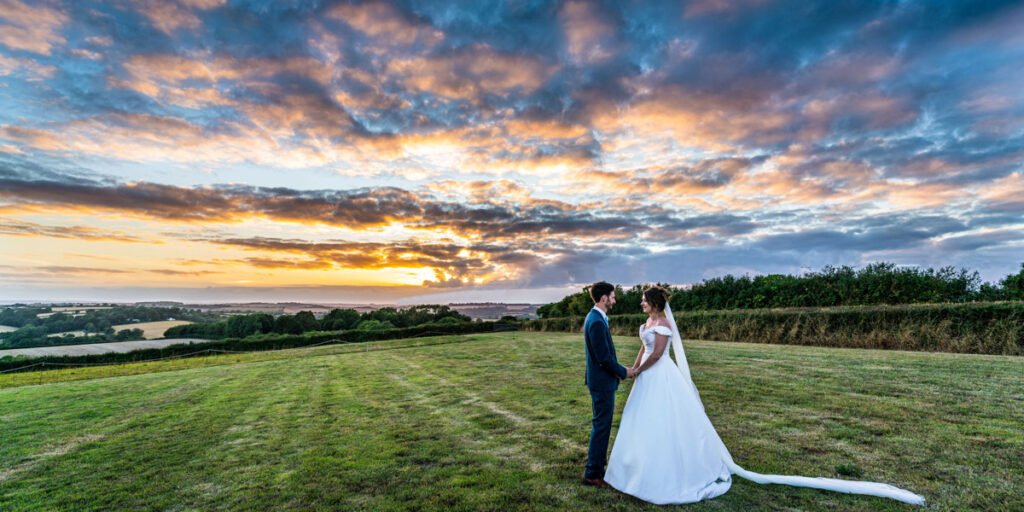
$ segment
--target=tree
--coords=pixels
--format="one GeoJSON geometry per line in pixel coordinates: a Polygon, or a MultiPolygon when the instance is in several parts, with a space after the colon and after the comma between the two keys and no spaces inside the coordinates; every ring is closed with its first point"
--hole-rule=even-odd
{"type": "Polygon", "coordinates": [[[271,315],[264,313],[255,313],[257,314],[240,315],[236,315],[229,318],[226,322],[223,331],[225,336],[241,338],[256,334],[265,334],[273,331],[274,327],[274,319],[271,315]]]}
{"type": "Polygon", "coordinates": [[[297,322],[293,316],[289,315],[281,315],[275,319],[273,332],[284,334],[302,334],[302,326],[297,322]]]}
{"type": "Polygon", "coordinates": [[[395,328],[394,324],[388,321],[382,321],[374,319],[368,319],[360,322],[357,327],[357,330],[366,331],[375,331],[386,330],[395,328]]]}
{"type": "Polygon", "coordinates": [[[320,327],[320,323],[311,311],[300,311],[294,316],[295,320],[299,325],[301,329],[301,332],[306,332],[318,330],[320,327]]]}
{"type": "Polygon", "coordinates": [[[135,328],[133,329],[124,329],[117,332],[114,336],[112,341],[129,341],[140,340],[145,339],[144,335],[144,331],[141,329],[135,328]]]}
{"type": "Polygon", "coordinates": [[[352,329],[360,320],[360,313],[352,309],[332,309],[321,321],[321,329],[326,330],[341,330],[352,329]]]}
{"type": "Polygon", "coordinates": [[[274,328],[274,323],[275,319],[272,315],[265,313],[257,313],[252,315],[257,332],[263,334],[271,333],[274,328]]]}
{"type": "MultiPolygon", "coordinates": [[[[875,262],[858,269],[848,266],[826,266],[820,271],[800,275],[772,274],[751,277],[727,275],[708,279],[684,289],[674,289],[661,284],[672,292],[671,304],[674,311],[748,308],[823,307],[852,305],[905,304],[935,302],[963,302],[979,300],[1024,299],[1024,264],[1020,274],[1009,276],[998,286],[982,282],[978,272],[949,266],[936,269],[924,269],[887,262],[875,262]]],[[[557,302],[538,307],[540,318],[549,318],[585,315],[593,303],[585,290],[567,296],[557,302]]],[[[639,302],[644,286],[638,285],[628,289],[616,288],[617,302],[610,314],[640,313],[639,302]]]]}
{"type": "Polygon", "coordinates": [[[1024,263],[1022,263],[1020,273],[1009,275],[1000,282],[1004,297],[1011,300],[1024,300],[1024,263]]]}

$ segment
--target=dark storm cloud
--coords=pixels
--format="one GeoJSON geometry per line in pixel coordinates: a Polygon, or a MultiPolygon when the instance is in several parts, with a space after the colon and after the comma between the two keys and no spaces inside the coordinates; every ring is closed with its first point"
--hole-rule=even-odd
{"type": "Polygon", "coordinates": [[[818,252],[841,251],[851,251],[866,252],[914,247],[925,241],[947,234],[965,231],[969,228],[962,222],[952,218],[937,216],[909,217],[898,216],[870,217],[847,223],[849,227],[843,230],[835,229],[812,229],[789,233],[765,236],[755,243],[756,247],[773,251],[818,252]]]}
{"type": "Polygon", "coordinates": [[[1003,231],[990,232],[978,234],[950,237],[942,240],[937,244],[939,248],[945,251],[973,251],[981,248],[1004,245],[1004,244],[1024,241],[1024,233],[1019,230],[1005,230],[1003,231]]]}
{"type": "Polygon", "coordinates": [[[285,188],[265,188],[231,185],[207,187],[181,187],[144,182],[124,183],[106,183],[78,178],[67,180],[42,179],[0,167],[0,199],[19,205],[36,205],[59,209],[111,211],[132,215],[172,221],[203,222],[233,222],[250,217],[264,217],[279,221],[322,224],[358,229],[398,223],[421,229],[452,229],[460,233],[476,233],[486,238],[510,239],[532,235],[610,236],[643,230],[644,220],[631,211],[588,212],[578,210],[570,204],[545,202],[520,207],[488,203],[473,205],[441,200],[429,195],[396,188],[303,191],[285,188]]]}

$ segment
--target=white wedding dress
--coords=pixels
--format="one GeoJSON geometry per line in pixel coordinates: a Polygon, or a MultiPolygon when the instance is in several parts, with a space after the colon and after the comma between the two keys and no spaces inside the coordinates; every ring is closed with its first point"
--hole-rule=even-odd
{"type": "Polygon", "coordinates": [[[706,414],[690,373],[671,309],[667,307],[666,315],[671,327],[658,326],[648,329],[641,328],[639,333],[645,349],[642,361],[646,360],[655,349],[655,333],[669,336],[676,364],[668,357],[668,346],[661,358],[637,377],[624,408],[604,479],[615,489],[654,504],[678,504],[695,502],[716,497],[730,490],[732,474],[763,484],[779,484],[885,497],[917,505],[924,505],[924,497],[888,484],[795,476],[764,475],[748,471],[734,463],[727,449],[706,414]]]}

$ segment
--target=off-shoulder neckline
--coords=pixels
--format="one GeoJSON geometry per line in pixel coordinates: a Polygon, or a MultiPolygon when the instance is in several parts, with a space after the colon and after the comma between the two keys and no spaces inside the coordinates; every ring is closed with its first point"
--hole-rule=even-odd
{"type": "Polygon", "coordinates": [[[669,326],[661,325],[655,325],[649,328],[645,328],[646,323],[645,325],[641,325],[641,331],[645,332],[653,330],[659,327],[666,329],[671,331],[671,328],[669,326]]]}

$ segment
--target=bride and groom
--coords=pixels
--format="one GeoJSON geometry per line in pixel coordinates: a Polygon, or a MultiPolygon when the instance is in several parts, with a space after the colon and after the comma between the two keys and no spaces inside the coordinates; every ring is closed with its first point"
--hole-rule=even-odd
{"type": "Polygon", "coordinates": [[[643,345],[632,368],[626,368],[618,363],[606,313],[615,303],[614,286],[602,281],[590,286],[590,293],[595,305],[584,322],[584,337],[586,348],[586,383],[592,398],[593,418],[584,483],[598,487],[611,487],[654,504],[682,504],[714,498],[728,491],[734,474],[760,484],[779,484],[885,497],[923,506],[924,497],[888,484],[795,476],[765,475],[748,471],[736,464],[708,418],[690,374],[679,333],[668,302],[669,295],[663,288],[651,287],[643,293],[641,307],[650,317],[639,333],[643,345]],[[617,436],[605,469],[616,391],[620,381],[627,378],[636,378],[623,411],[617,436]],[[675,363],[668,357],[670,345],[675,363]]]}

